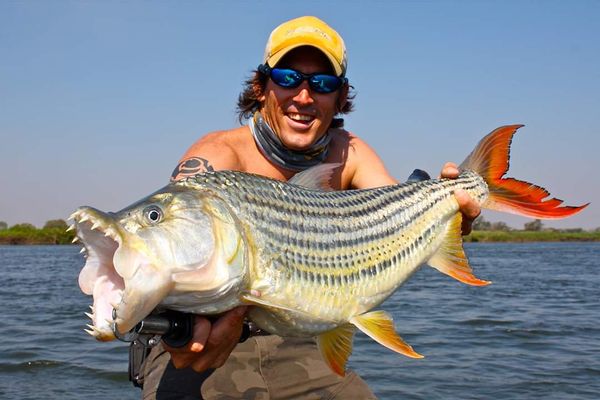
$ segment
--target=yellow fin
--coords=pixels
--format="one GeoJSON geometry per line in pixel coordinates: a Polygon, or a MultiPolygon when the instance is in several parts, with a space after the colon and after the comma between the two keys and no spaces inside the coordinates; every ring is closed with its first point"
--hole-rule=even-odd
{"type": "Polygon", "coordinates": [[[384,311],[378,310],[356,316],[350,319],[350,322],[356,326],[366,334],[382,345],[401,354],[414,358],[423,358],[423,356],[414,351],[412,347],[401,339],[396,332],[394,326],[392,317],[384,311]]]}
{"type": "Polygon", "coordinates": [[[490,284],[490,281],[482,280],[475,277],[464,252],[461,232],[462,218],[462,214],[458,213],[449,222],[444,240],[437,252],[426,262],[441,272],[450,276],[464,283],[475,286],[484,286],[490,284]]]}
{"type": "Polygon", "coordinates": [[[348,359],[352,351],[352,343],[355,327],[350,324],[346,324],[339,327],[321,334],[317,338],[318,347],[324,359],[331,369],[337,374],[341,376],[345,376],[345,367],[348,359]]]}

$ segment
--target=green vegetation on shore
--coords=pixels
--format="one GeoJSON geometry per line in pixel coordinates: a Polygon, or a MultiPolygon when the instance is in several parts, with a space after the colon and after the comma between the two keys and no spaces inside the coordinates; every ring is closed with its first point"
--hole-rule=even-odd
{"type": "MultiPolygon", "coordinates": [[[[585,231],[579,228],[562,230],[556,229],[546,229],[540,220],[536,220],[526,223],[523,230],[516,230],[509,227],[504,222],[489,223],[481,217],[474,222],[472,234],[464,237],[464,242],[551,242],[574,241],[600,241],[600,228],[590,231],[585,231]]],[[[43,228],[39,229],[28,223],[23,223],[8,227],[5,222],[0,221],[0,244],[9,245],[71,244],[75,235],[73,231],[67,232],[67,225],[65,221],[60,219],[47,221],[43,228]]]]}
{"type": "Polygon", "coordinates": [[[464,242],[551,242],[574,241],[600,241],[600,228],[589,231],[585,231],[581,228],[569,229],[562,229],[544,228],[542,221],[538,219],[525,223],[523,230],[516,230],[511,228],[503,222],[488,222],[482,216],[474,220],[472,233],[464,238],[464,242]]]}
{"type": "Polygon", "coordinates": [[[521,230],[499,231],[492,230],[488,231],[474,230],[471,234],[463,238],[465,242],[554,242],[577,241],[600,241],[600,231],[582,231],[562,230],[553,230],[531,231],[521,230]]]}
{"type": "Polygon", "coordinates": [[[46,223],[43,228],[39,229],[28,223],[17,224],[8,228],[6,222],[0,221],[0,244],[20,245],[45,244],[71,244],[74,237],[74,232],[66,232],[67,226],[65,220],[51,220],[46,223]]]}

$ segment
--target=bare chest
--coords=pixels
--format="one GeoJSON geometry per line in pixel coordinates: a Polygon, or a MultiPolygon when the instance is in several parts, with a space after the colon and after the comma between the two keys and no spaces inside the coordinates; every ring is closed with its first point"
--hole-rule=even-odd
{"type": "MultiPolygon", "coordinates": [[[[243,146],[239,147],[241,150],[238,158],[240,162],[239,169],[242,171],[264,176],[282,181],[289,181],[297,172],[289,170],[280,167],[271,162],[258,148],[253,140],[250,136],[251,141],[247,141],[243,146]]],[[[331,152],[324,162],[340,164],[340,167],[336,169],[332,177],[331,182],[333,189],[338,190],[349,189],[351,178],[347,172],[345,160],[335,151],[331,152]]]]}
{"type": "MultiPolygon", "coordinates": [[[[278,166],[270,161],[260,150],[257,146],[252,136],[248,135],[244,140],[242,145],[236,147],[240,150],[238,154],[239,166],[240,171],[256,174],[283,181],[288,181],[297,173],[278,166]]],[[[334,190],[344,190],[350,187],[351,178],[347,162],[347,152],[345,151],[333,141],[329,154],[325,162],[340,164],[340,167],[336,169],[332,177],[331,184],[334,190]]]]}

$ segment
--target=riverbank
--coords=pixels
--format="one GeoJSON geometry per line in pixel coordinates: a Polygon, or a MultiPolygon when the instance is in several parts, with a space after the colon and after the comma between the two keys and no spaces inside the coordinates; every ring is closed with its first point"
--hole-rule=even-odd
{"type": "Polygon", "coordinates": [[[68,232],[63,228],[53,227],[55,228],[44,228],[38,229],[31,226],[22,226],[14,227],[0,231],[0,244],[7,245],[56,245],[71,244],[75,236],[73,231],[68,232]]]}
{"type": "Polygon", "coordinates": [[[509,231],[474,231],[469,235],[463,238],[465,242],[568,242],[595,242],[600,241],[600,231],[579,231],[575,232],[571,231],[551,230],[531,231],[515,230],[509,231]]]}

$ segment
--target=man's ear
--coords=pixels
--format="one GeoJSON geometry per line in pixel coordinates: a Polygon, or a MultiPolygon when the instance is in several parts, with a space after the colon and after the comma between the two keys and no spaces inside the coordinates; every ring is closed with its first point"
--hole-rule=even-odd
{"type": "Polygon", "coordinates": [[[342,111],[346,104],[348,99],[349,87],[348,83],[344,84],[340,90],[337,101],[337,110],[336,110],[338,113],[342,111]]]}
{"type": "Polygon", "coordinates": [[[253,87],[253,92],[254,90],[255,97],[259,102],[264,103],[266,99],[266,96],[264,92],[263,88],[260,87],[260,85],[256,84],[253,87]]]}
{"type": "Polygon", "coordinates": [[[262,84],[261,86],[260,72],[257,71],[253,81],[252,90],[253,88],[254,98],[256,99],[263,104],[266,99],[265,91],[266,87],[266,81],[263,88],[262,84]]]}

